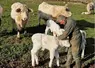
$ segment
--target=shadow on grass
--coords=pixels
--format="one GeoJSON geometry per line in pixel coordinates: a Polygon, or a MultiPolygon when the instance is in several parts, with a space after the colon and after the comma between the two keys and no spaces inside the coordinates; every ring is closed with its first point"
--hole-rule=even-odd
{"type": "Polygon", "coordinates": [[[84,31],[87,27],[91,28],[95,28],[94,26],[95,24],[93,23],[91,23],[85,20],[78,20],[76,21],[78,26],[79,26],[80,29],[84,29],[84,31]]]}
{"type": "MultiPolygon", "coordinates": [[[[25,28],[25,29],[27,32],[27,33],[31,35],[35,33],[44,33],[45,31],[45,29],[46,25],[44,23],[43,25],[30,27],[25,28]]],[[[84,30],[88,27],[91,28],[95,28],[94,26],[95,24],[93,23],[87,22],[89,21],[81,20],[77,20],[77,24],[79,27],[79,28],[84,30]]],[[[18,30],[16,30],[9,32],[6,30],[2,30],[4,31],[0,32],[0,36],[4,36],[8,35],[6,36],[10,35],[8,36],[15,35],[16,35],[17,31],[18,30]]],[[[59,26],[62,28],[65,26],[61,25],[59,26]]],[[[23,31],[22,32],[23,34],[23,31]]]]}
{"type": "Polygon", "coordinates": [[[15,35],[17,32],[16,30],[9,32],[6,30],[4,30],[0,32],[0,37],[7,36],[15,35]]]}
{"type": "Polygon", "coordinates": [[[44,23],[43,25],[33,26],[35,27],[30,27],[26,28],[26,31],[29,33],[34,33],[32,34],[37,33],[44,33],[45,31],[46,25],[44,23]]]}
{"type": "MultiPolygon", "coordinates": [[[[28,27],[21,31],[21,33],[24,33],[24,30],[28,31],[27,32],[27,34],[25,35],[30,36],[35,33],[44,33],[45,31],[45,29],[46,25],[38,25],[40,26],[28,27]]],[[[4,31],[0,32],[0,35],[1,37],[6,36],[16,35],[17,34],[17,30],[12,30],[14,31],[9,32],[6,30],[2,30],[4,31]]]]}
{"type": "Polygon", "coordinates": [[[87,63],[89,64],[83,67],[84,68],[95,68],[95,60],[94,60],[89,63],[87,63]]]}
{"type": "MultiPolygon", "coordinates": [[[[94,47],[95,47],[94,39],[95,40],[94,38],[88,38],[86,40],[87,42],[86,46],[85,46],[85,53],[84,52],[85,55],[84,58],[82,59],[82,62],[85,62],[86,65],[84,65],[84,63],[82,63],[82,68],[94,68],[90,66],[93,66],[95,63],[93,60],[91,60],[94,57],[95,54],[95,52],[94,52],[94,47]],[[91,60],[90,62],[87,62],[88,60],[91,60]],[[86,61],[86,62],[85,61],[86,61]]],[[[71,64],[71,68],[73,68],[73,66],[75,66],[75,62],[74,62],[71,64]]]]}
{"type": "Polygon", "coordinates": [[[85,49],[85,56],[83,60],[84,61],[85,61],[93,57],[94,57],[95,53],[94,51],[95,45],[95,38],[88,38],[86,39],[87,43],[85,49]]]}

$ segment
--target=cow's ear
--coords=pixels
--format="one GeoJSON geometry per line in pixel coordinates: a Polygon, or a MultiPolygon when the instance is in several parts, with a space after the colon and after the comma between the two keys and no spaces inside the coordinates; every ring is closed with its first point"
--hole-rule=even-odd
{"type": "Polygon", "coordinates": [[[65,4],[65,7],[69,6],[67,5],[69,4],[65,4]]]}
{"type": "Polygon", "coordinates": [[[68,9],[68,4],[65,4],[65,9],[66,11],[70,11],[69,7],[68,9]]]}
{"type": "Polygon", "coordinates": [[[29,8],[28,7],[28,12],[33,12],[33,9],[29,8]]]}
{"type": "Polygon", "coordinates": [[[16,12],[21,12],[21,9],[19,7],[17,10],[16,8],[16,12]]]}
{"type": "Polygon", "coordinates": [[[22,5],[27,8],[27,5],[25,4],[22,5]]]}

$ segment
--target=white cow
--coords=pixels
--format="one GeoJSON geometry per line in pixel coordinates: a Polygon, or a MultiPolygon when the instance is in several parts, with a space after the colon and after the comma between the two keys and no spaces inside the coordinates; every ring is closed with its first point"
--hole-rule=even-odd
{"type": "Polygon", "coordinates": [[[95,7],[95,3],[93,2],[91,2],[87,4],[86,8],[87,12],[82,12],[82,14],[90,14],[94,12],[95,7]]]}
{"type": "Polygon", "coordinates": [[[20,32],[24,27],[27,23],[29,18],[29,12],[32,11],[33,13],[33,10],[28,8],[26,5],[19,2],[15,2],[17,3],[13,3],[11,6],[11,17],[16,24],[17,26],[18,31],[17,36],[17,38],[20,38],[20,32]]]}

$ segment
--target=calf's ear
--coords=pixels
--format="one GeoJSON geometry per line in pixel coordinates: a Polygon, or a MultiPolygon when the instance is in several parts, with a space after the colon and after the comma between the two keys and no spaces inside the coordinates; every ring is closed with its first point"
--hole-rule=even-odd
{"type": "Polygon", "coordinates": [[[17,10],[16,8],[16,12],[21,12],[21,9],[19,7],[17,10]]]}

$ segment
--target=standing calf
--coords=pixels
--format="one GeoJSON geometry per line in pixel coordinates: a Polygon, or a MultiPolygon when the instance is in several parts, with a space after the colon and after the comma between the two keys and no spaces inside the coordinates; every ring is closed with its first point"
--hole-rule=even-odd
{"type": "Polygon", "coordinates": [[[17,3],[13,3],[11,7],[11,17],[16,24],[18,30],[17,37],[18,38],[20,38],[20,32],[24,27],[27,23],[29,18],[29,12],[34,10],[28,8],[26,5],[19,2],[15,2],[17,3]]]}
{"type": "Polygon", "coordinates": [[[33,47],[31,51],[32,65],[33,66],[35,66],[35,61],[38,66],[39,62],[38,64],[38,58],[37,54],[39,49],[42,48],[44,51],[44,49],[48,49],[50,52],[50,58],[49,67],[53,66],[52,65],[52,62],[54,58],[54,56],[55,56],[57,63],[56,61],[58,67],[59,65],[59,54],[57,50],[57,49],[59,46],[60,45],[61,46],[70,47],[69,41],[67,40],[58,40],[56,37],[44,34],[40,33],[38,33],[34,34],[31,38],[33,43],[33,47]]]}

